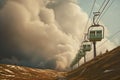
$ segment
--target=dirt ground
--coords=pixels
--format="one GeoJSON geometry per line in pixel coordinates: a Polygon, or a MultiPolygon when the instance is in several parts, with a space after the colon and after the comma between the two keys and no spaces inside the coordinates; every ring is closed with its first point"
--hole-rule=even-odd
{"type": "Polygon", "coordinates": [[[120,46],[116,48],[115,49],[106,53],[102,55],[100,55],[94,59],[82,65],[78,68],[72,71],[68,72],[67,78],[69,79],[67,80],[120,80],[120,46]]]}
{"type": "Polygon", "coordinates": [[[26,67],[11,65],[1,64],[0,67],[0,80],[59,80],[61,78],[63,80],[65,73],[64,72],[60,72],[53,70],[46,69],[46,70],[39,69],[35,69],[26,67]]]}

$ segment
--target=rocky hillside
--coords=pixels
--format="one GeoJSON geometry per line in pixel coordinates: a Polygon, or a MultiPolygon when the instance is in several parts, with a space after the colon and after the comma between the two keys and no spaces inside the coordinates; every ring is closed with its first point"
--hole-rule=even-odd
{"type": "Polygon", "coordinates": [[[20,66],[10,65],[1,64],[0,67],[0,80],[59,80],[60,78],[63,79],[65,74],[64,72],[58,72],[54,70],[46,70],[36,69],[25,67],[20,66]]]}
{"type": "Polygon", "coordinates": [[[67,78],[69,79],[67,80],[120,80],[120,46],[118,47],[113,50],[102,55],[100,55],[94,59],[80,66],[79,68],[72,71],[68,72],[67,78]]]}

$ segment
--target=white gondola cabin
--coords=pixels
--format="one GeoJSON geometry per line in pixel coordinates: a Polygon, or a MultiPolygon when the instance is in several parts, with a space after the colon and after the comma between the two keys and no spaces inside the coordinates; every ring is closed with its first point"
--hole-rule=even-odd
{"type": "Polygon", "coordinates": [[[90,42],[86,40],[87,41],[83,41],[82,46],[83,51],[91,51],[92,47],[91,49],[91,42],[90,42]]]}
{"type": "Polygon", "coordinates": [[[89,27],[88,32],[88,37],[89,41],[101,41],[104,37],[104,27],[100,25],[93,25],[89,27]]]}

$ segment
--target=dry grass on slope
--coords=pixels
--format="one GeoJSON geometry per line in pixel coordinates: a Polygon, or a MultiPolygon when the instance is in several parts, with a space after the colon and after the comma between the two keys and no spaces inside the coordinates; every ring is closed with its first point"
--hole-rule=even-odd
{"type": "Polygon", "coordinates": [[[50,70],[46,69],[48,70],[35,69],[26,67],[11,65],[1,64],[0,67],[0,80],[55,80],[60,76],[64,76],[65,73],[63,72],[59,72],[54,70],[50,70]]]}
{"type": "Polygon", "coordinates": [[[72,71],[68,72],[67,78],[70,80],[120,80],[120,46],[116,48],[111,51],[99,56],[92,60],[87,62],[87,63],[84,64],[79,67],[79,68],[72,71]]]}

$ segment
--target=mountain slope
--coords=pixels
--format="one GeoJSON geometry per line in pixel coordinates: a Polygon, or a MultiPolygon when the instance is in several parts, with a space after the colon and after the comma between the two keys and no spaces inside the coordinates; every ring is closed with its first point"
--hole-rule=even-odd
{"type": "Polygon", "coordinates": [[[0,64],[0,80],[120,80],[120,46],[116,48],[111,51],[106,53],[102,55],[100,55],[94,59],[93,59],[90,61],[89,61],[82,65],[78,68],[72,71],[65,73],[66,72],[60,72],[53,70],[45,69],[47,70],[35,69],[26,67],[11,65],[4,64],[0,64]],[[67,74],[66,79],[65,77],[66,73],[67,74]]]}
{"type": "Polygon", "coordinates": [[[54,70],[47,70],[49,69],[46,70],[36,69],[25,67],[12,65],[0,64],[0,80],[58,80],[58,78],[64,78],[62,77],[66,74],[63,72],[58,72],[54,70]]]}
{"type": "Polygon", "coordinates": [[[72,71],[68,72],[67,78],[69,79],[67,80],[120,80],[120,46],[116,48],[111,51],[106,53],[102,55],[100,55],[94,59],[90,61],[89,61],[86,63],[82,65],[78,68],[72,71]]]}

